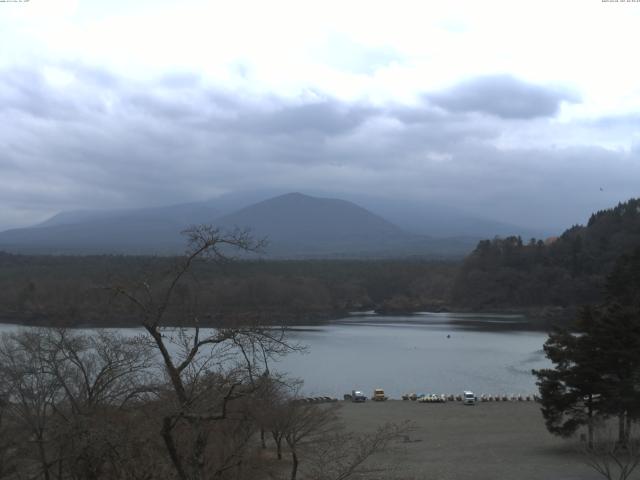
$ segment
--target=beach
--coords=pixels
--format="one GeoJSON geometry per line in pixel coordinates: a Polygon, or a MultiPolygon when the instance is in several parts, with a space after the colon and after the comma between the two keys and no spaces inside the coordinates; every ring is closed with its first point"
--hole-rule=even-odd
{"type": "Polygon", "coordinates": [[[367,478],[438,480],[485,480],[495,479],[540,480],[588,480],[602,478],[582,462],[579,440],[566,440],[553,436],[546,430],[540,410],[540,405],[534,402],[482,402],[472,406],[465,406],[458,402],[449,402],[442,404],[422,404],[412,401],[391,400],[384,402],[371,402],[361,403],[341,402],[340,414],[348,429],[361,433],[373,431],[380,424],[410,420],[414,427],[403,440],[394,443],[388,451],[378,454],[367,464],[372,470],[367,478]]]}

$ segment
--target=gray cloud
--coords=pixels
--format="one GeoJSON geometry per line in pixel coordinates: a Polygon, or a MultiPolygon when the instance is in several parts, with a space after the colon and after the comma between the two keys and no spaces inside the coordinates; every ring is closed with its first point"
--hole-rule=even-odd
{"type": "Polygon", "coordinates": [[[42,75],[32,70],[26,69],[15,69],[3,72],[2,79],[3,87],[0,91],[0,110],[26,114],[35,117],[56,118],[63,119],[73,114],[74,109],[72,104],[57,99],[49,90],[42,75]]]}
{"type": "Polygon", "coordinates": [[[633,132],[640,129],[640,114],[636,113],[630,113],[632,114],[612,115],[605,116],[583,123],[602,129],[623,129],[627,132],[633,132]]]}
{"type": "Polygon", "coordinates": [[[325,135],[332,135],[343,134],[353,130],[359,126],[369,117],[376,114],[376,109],[345,105],[333,99],[322,99],[322,100],[299,105],[283,105],[273,111],[261,112],[247,112],[235,123],[236,127],[252,133],[289,134],[303,132],[315,132],[325,135]]]}
{"type": "Polygon", "coordinates": [[[558,227],[585,220],[587,213],[640,193],[635,180],[640,177],[639,151],[615,152],[596,147],[555,149],[525,147],[502,149],[496,146],[504,131],[522,125],[521,117],[504,114],[483,118],[427,104],[414,107],[391,105],[384,107],[344,102],[319,95],[310,100],[247,96],[213,87],[195,74],[174,74],[141,85],[82,65],[62,64],[77,80],[73,86],[61,88],[50,85],[38,71],[23,69],[0,70],[0,81],[9,87],[2,90],[0,144],[0,229],[33,223],[64,209],[148,206],[202,200],[227,191],[262,189],[314,192],[346,197],[358,193],[411,198],[453,206],[496,219],[535,226],[558,227]]]}
{"type": "Polygon", "coordinates": [[[560,89],[548,88],[524,82],[508,75],[492,75],[474,78],[459,84],[443,92],[427,95],[427,99],[435,105],[453,113],[483,113],[506,119],[530,119],[538,117],[553,117],[559,110],[562,101],[575,102],[579,99],[577,95],[560,89]]]}

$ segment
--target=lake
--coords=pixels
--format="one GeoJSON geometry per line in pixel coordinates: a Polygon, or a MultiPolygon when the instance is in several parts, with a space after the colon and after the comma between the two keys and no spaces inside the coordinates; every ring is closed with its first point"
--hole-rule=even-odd
{"type": "Polygon", "coordinates": [[[468,388],[478,394],[531,394],[537,391],[531,369],[549,366],[541,348],[547,336],[544,332],[526,330],[526,318],[519,315],[491,315],[440,313],[423,313],[406,316],[354,315],[320,326],[297,329],[292,335],[295,340],[308,346],[307,354],[292,354],[277,363],[276,369],[304,379],[304,393],[311,395],[327,395],[340,397],[353,389],[359,389],[369,396],[374,388],[384,388],[388,395],[396,399],[404,392],[431,393],[460,393],[468,388]]]}
{"type": "MultiPolygon", "coordinates": [[[[310,396],[324,395],[340,397],[353,389],[359,389],[369,396],[374,388],[384,388],[388,395],[395,399],[405,392],[428,393],[460,393],[468,388],[478,394],[533,394],[536,390],[535,381],[530,369],[549,366],[541,348],[547,336],[543,332],[527,330],[526,317],[519,315],[432,313],[425,312],[406,316],[352,315],[320,326],[296,327],[291,333],[291,340],[307,346],[306,353],[292,353],[273,365],[271,369],[304,379],[303,393],[310,396]]],[[[142,329],[118,329],[129,336],[142,333],[142,329]]],[[[0,325],[0,332],[13,331],[20,327],[15,325],[0,325]]]]}

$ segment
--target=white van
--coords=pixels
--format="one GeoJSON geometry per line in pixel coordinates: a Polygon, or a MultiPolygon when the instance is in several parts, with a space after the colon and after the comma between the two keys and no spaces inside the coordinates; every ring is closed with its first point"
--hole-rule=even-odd
{"type": "Polygon", "coordinates": [[[475,405],[476,401],[476,397],[474,393],[471,391],[464,391],[463,394],[463,404],[466,405],[475,405]]]}

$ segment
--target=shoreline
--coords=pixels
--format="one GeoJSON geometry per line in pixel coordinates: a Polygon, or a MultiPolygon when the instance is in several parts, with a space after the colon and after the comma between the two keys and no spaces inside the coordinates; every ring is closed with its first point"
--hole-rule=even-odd
{"type": "MultiPolygon", "coordinates": [[[[276,327],[285,326],[294,330],[298,328],[311,327],[334,324],[346,319],[362,317],[371,318],[391,318],[416,317],[427,314],[461,315],[498,316],[514,315],[523,317],[524,321],[506,321],[502,322],[486,321],[479,319],[455,319],[451,321],[441,323],[453,325],[457,328],[472,330],[511,331],[525,331],[548,332],[558,325],[565,325],[567,321],[565,316],[561,317],[564,321],[553,321],[558,319],[558,315],[551,316],[547,313],[547,309],[498,309],[489,311],[462,309],[439,309],[432,311],[426,309],[412,312],[388,312],[382,313],[370,310],[360,312],[356,311],[337,312],[325,315],[314,315],[304,319],[288,319],[281,323],[273,322],[266,322],[262,325],[276,327]]],[[[51,320],[41,317],[33,317],[26,319],[16,319],[3,316],[0,320],[0,325],[11,325],[27,327],[84,329],[103,329],[107,328],[130,329],[143,328],[141,324],[122,320],[110,322],[68,323],[51,320]]],[[[213,321],[199,324],[200,328],[216,328],[229,325],[213,321]]],[[[170,325],[166,328],[194,328],[195,325],[170,325]]]]}

